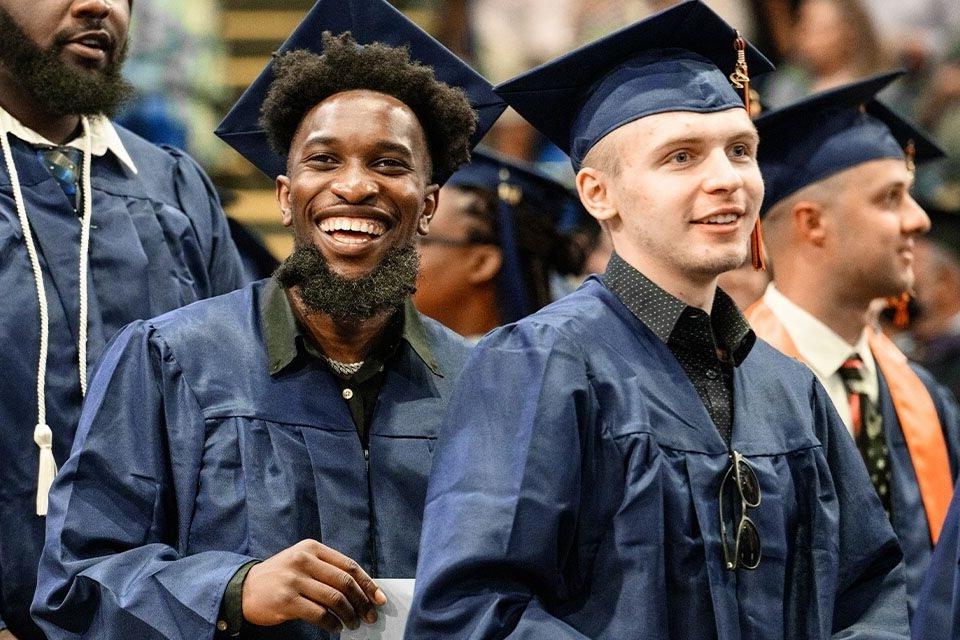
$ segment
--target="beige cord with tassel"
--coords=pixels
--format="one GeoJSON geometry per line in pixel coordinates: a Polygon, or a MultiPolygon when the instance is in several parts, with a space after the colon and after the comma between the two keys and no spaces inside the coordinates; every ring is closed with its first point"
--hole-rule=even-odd
{"type": "MultiPolygon", "coordinates": [[[[17,170],[14,161],[8,131],[4,120],[0,117],[0,143],[10,179],[18,216],[33,273],[40,315],[40,343],[37,382],[37,422],[34,429],[34,440],[39,448],[39,462],[36,504],[36,515],[45,516],[48,508],[48,492],[58,469],[52,450],[53,438],[52,430],[46,422],[45,385],[49,339],[49,315],[42,271],[30,226],[17,170]]],[[[80,316],[78,349],[81,392],[85,395],[86,389],[87,297],[88,253],[92,206],[92,191],[90,181],[91,147],[91,134],[89,121],[85,116],[81,116],[84,135],[83,142],[82,190],[83,212],[79,265],[80,287],[80,316]]]]}

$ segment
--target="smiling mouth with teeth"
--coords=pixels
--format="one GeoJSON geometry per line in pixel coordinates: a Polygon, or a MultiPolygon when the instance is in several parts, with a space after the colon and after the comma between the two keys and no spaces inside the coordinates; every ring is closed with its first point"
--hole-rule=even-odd
{"type": "Polygon", "coordinates": [[[728,224],[736,221],[739,216],[733,213],[728,214],[723,214],[712,216],[698,222],[701,224],[728,224]]]}
{"type": "Polygon", "coordinates": [[[385,225],[380,221],[368,218],[355,218],[338,216],[324,219],[319,224],[320,229],[334,240],[346,244],[360,244],[373,241],[383,235],[387,230],[385,225]]]}

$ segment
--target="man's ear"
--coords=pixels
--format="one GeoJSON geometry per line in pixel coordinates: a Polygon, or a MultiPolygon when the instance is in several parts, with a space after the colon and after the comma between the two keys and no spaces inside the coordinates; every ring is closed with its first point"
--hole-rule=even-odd
{"type": "Polygon", "coordinates": [[[478,244],[470,247],[469,256],[468,282],[473,285],[481,285],[493,280],[501,270],[503,259],[502,250],[498,246],[491,244],[478,244]]]}
{"type": "Polygon", "coordinates": [[[276,179],[276,193],[277,199],[281,212],[281,221],[284,227],[290,227],[292,223],[293,219],[291,208],[290,191],[290,180],[288,176],[284,175],[279,175],[276,179]]]}
{"type": "Polygon", "coordinates": [[[827,236],[824,208],[821,204],[813,201],[802,200],[794,204],[791,212],[793,224],[798,235],[806,241],[818,246],[822,246],[827,236]]]}
{"type": "Polygon", "coordinates": [[[424,208],[418,220],[417,231],[419,235],[427,235],[430,223],[436,212],[439,201],[439,195],[440,187],[436,184],[432,184],[427,186],[424,198],[424,208]]]}
{"type": "Polygon", "coordinates": [[[610,177],[603,171],[593,167],[583,167],[578,173],[575,180],[579,198],[589,214],[599,221],[606,221],[611,219],[619,213],[611,197],[610,177]]]}

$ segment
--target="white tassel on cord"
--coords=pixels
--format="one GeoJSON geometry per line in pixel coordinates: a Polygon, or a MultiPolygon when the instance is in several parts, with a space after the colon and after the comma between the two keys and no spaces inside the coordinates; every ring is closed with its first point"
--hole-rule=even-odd
{"type": "MultiPolygon", "coordinates": [[[[1,126],[0,131],[0,142],[10,179],[17,211],[33,273],[40,315],[40,342],[37,381],[37,423],[34,430],[34,440],[39,448],[39,461],[36,506],[37,515],[45,516],[47,512],[49,489],[58,470],[52,450],[53,434],[45,419],[45,383],[49,334],[49,317],[42,272],[27,215],[18,175],[14,162],[6,126],[1,126]]],[[[79,370],[82,394],[86,392],[86,381],[87,285],[87,251],[91,213],[90,163],[91,159],[91,131],[86,117],[82,117],[84,133],[83,182],[83,197],[84,217],[82,224],[80,260],[80,341],[78,345],[80,356],[79,370]]]]}
{"type": "Polygon", "coordinates": [[[46,516],[48,508],[48,497],[49,491],[58,469],[52,450],[52,429],[44,422],[36,425],[34,433],[34,440],[40,449],[39,458],[38,477],[36,503],[36,512],[38,516],[46,516]]]}

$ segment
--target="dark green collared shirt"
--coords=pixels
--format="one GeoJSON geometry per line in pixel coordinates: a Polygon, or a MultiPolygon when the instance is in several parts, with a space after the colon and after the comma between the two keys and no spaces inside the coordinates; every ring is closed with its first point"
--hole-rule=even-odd
{"type": "MultiPolygon", "coordinates": [[[[387,366],[402,341],[406,341],[414,351],[435,374],[442,375],[431,351],[421,319],[410,298],[391,320],[381,340],[367,356],[358,372],[346,379],[330,369],[340,384],[342,397],[347,404],[363,446],[367,448],[368,432],[387,366]]],[[[261,319],[271,375],[276,375],[291,367],[302,367],[305,363],[319,359],[329,368],[326,358],[296,318],[285,291],[274,279],[264,290],[264,299],[261,309],[261,319]]]]}
{"type": "MultiPolygon", "coordinates": [[[[396,353],[401,341],[406,341],[414,351],[435,374],[442,375],[429,345],[423,323],[410,298],[389,322],[382,338],[367,357],[357,373],[345,379],[330,369],[340,384],[341,396],[347,404],[364,450],[368,447],[369,430],[377,400],[391,359],[396,353]]],[[[297,320],[284,289],[272,278],[265,288],[260,310],[264,341],[266,345],[270,375],[279,375],[288,370],[301,367],[317,359],[330,368],[320,349],[297,320]]],[[[242,589],[247,573],[258,561],[251,561],[240,568],[227,585],[221,605],[217,629],[223,635],[231,636],[239,634],[242,624],[242,589]]]]}
{"type": "Polygon", "coordinates": [[[738,366],[751,350],[756,338],[748,323],[733,301],[721,290],[717,289],[710,315],[700,309],[692,307],[665,291],[614,253],[602,278],[606,285],[638,319],[646,325],[673,353],[690,379],[724,440],[730,442],[733,417],[732,380],[734,366],[738,366]]]}

